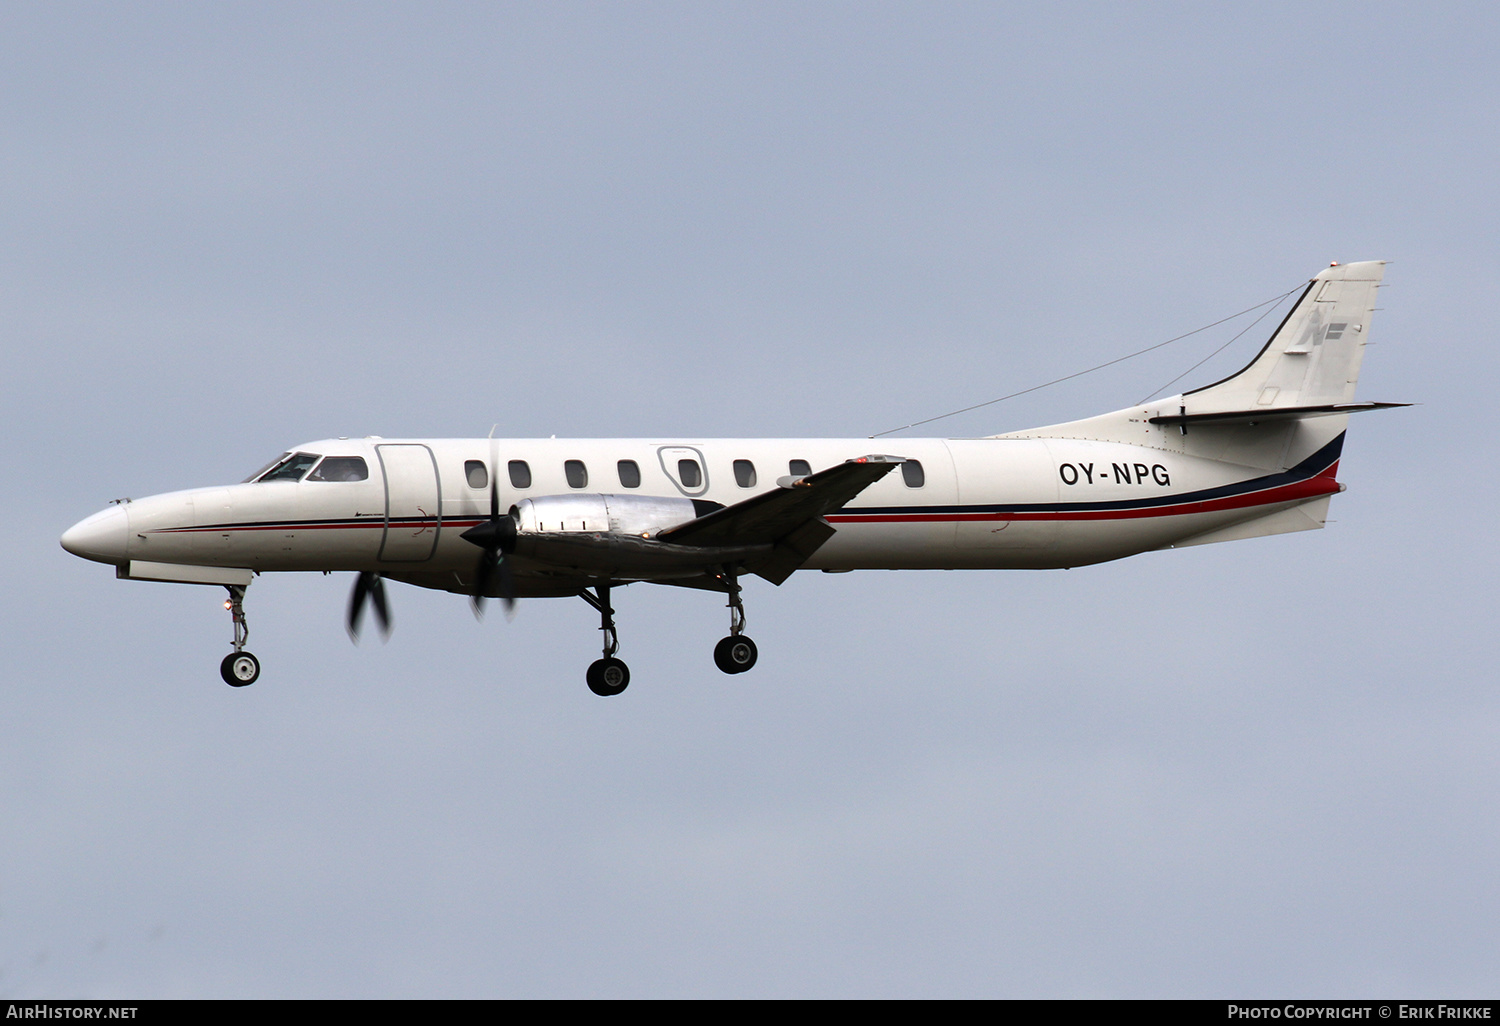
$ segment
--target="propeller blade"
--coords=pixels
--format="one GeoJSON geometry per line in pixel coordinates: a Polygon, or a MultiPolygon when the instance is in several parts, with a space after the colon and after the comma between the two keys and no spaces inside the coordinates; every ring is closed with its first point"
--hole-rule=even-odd
{"type": "Polygon", "coordinates": [[[361,572],[357,577],[351,595],[347,613],[346,628],[352,640],[357,642],[365,603],[369,587],[366,573],[361,572]]]}
{"type": "Polygon", "coordinates": [[[347,616],[346,627],[352,641],[357,642],[366,602],[371,602],[374,607],[376,620],[384,637],[389,637],[391,626],[391,618],[381,575],[373,572],[359,572],[352,590],[347,616]]]}
{"type": "Polygon", "coordinates": [[[516,604],[515,583],[513,572],[509,560],[502,558],[499,564],[499,590],[508,621],[514,617],[516,604]]]}
{"type": "Polygon", "coordinates": [[[505,601],[507,615],[511,615],[515,602],[515,589],[513,576],[505,556],[514,550],[517,534],[515,521],[510,515],[501,516],[497,479],[495,475],[498,458],[493,451],[489,470],[490,484],[490,517],[465,531],[459,537],[483,550],[475,570],[471,602],[475,616],[482,619],[485,600],[489,595],[492,581],[498,570],[500,595],[505,601]]]}
{"type": "Polygon", "coordinates": [[[477,619],[482,619],[484,606],[490,581],[495,564],[495,557],[491,550],[487,550],[481,555],[476,568],[474,589],[471,595],[471,602],[473,611],[477,619]]]}
{"type": "Polygon", "coordinates": [[[391,632],[392,620],[386,597],[382,576],[378,574],[372,574],[372,580],[369,590],[374,609],[376,619],[381,631],[383,638],[388,638],[391,632]]]}

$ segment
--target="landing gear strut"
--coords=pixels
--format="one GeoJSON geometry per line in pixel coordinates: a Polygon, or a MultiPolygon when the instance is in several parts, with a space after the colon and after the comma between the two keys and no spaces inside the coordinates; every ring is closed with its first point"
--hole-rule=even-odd
{"type": "Polygon", "coordinates": [[[234,626],[234,651],[221,661],[221,676],[225,682],[234,687],[243,687],[255,682],[260,672],[260,663],[254,655],[243,650],[248,637],[248,629],[243,604],[246,587],[239,585],[226,585],[230,597],[225,603],[225,608],[231,612],[234,626]]]}
{"type": "Polygon", "coordinates": [[[735,569],[732,565],[726,565],[717,577],[726,587],[729,596],[727,605],[731,612],[730,635],[720,640],[714,648],[714,660],[719,669],[728,674],[742,673],[753,667],[758,657],[758,650],[753,640],[743,634],[746,619],[735,569]]]}
{"type": "Polygon", "coordinates": [[[595,587],[593,595],[587,589],[579,591],[579,596],[601,613],[601,630],[604,634],[603,657],[590,665],[586,675],[587,684],[594,694],[606,697],[621,694],[628,685],[630,676],[628,666],[614,655],[619,646],[617,633],[613,618],[614,611],[610,605],[610,585],[601,584],[595,587]]]}

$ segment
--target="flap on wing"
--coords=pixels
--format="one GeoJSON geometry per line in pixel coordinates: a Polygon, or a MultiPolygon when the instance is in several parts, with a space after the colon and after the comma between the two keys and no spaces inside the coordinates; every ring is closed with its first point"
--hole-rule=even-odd
{"type": "Polygon", "coordinates": [[[692,546],[711,546],[773,544],[782,540],[808,522],[841,508],[871,484],[883,477],[906,460],[895,456],[869,455],[803,477],[782,479],[775,489],[661,532],[657,537],[660,541],[692,546]]]}
{"type": "Polygon", "coordinates": [[[1149,423],[1172,425],[1227,423],[1257,423],[1318,416],[1328,416],[1410,406],[1410,403],[1394,403],[1364,402],[1276,408],[1270,407],[1255,409],[1157,416],[1149,419],[1149,423]]]}

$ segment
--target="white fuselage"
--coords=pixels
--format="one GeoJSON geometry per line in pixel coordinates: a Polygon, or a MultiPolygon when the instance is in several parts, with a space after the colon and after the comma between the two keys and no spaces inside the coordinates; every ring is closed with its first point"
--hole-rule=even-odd
{"type": "MultiPolygon", "coordinates": [[[[1339,489],[1333,478],[1343,430],[1325,422],[1315,436],[1300,441],[1307,458],[1288,472],[1184,452],[1177,428],[1146,428],[1145,444],[1050,437],[959,439],[783,439],[678,441],[636,440],[338,439],[311,443],[295,451],[322,457],[360,457],[369,471],[363,480],[274,480],[164,494],[124,503],[77,525],[70,549],[106,562],[142,561],[274,571],[369,570],[428,586],[461,590],[477,550],[459,535],[488,516],[491,498],[487,475],[493,465],[501,510],[528,499],[572,495],[639,495],[731,505],[776,487],[778,479],[816,471],[881,450],[910,462],[872,485],[827,519],[837,532],[804,564],[806,569],[1045,568],[1084,565],[1154,549],[1320,499],[1339,489]],[[472,476],[475,465],[486,468],[483,481],[472,476]]],[[[554,532],[608,533],[640,526],[579,519],[540,526],[554,532]]],[[[1295,426],[1266,427],[1268,447],[1284,454],[1294,443],[1295,426]]]]}

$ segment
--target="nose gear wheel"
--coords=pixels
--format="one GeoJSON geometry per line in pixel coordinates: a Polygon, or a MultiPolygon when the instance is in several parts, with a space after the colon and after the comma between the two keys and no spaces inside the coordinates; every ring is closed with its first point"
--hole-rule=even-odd
{"type": "Polygon", "coordinates": [[[260,673],[260,663],[254,655],[243,650],[248,638],[248,627],[243,605],[246,588],[240,585],[226,585],[230,597],[224,605],[231,612],[234,628],[234,651],[222,660],[220,670],[222,679],[232,687],[243,687],[256,682],[260,673]]]}
{"type": "Polygon", "coordinates": [[[232,687],[244,687],[255,682],[260,673],[260,665],[258,660],[253,654],[246,652],[238,652],[227,655],[221,663],[221,678],[232,687]]]}

